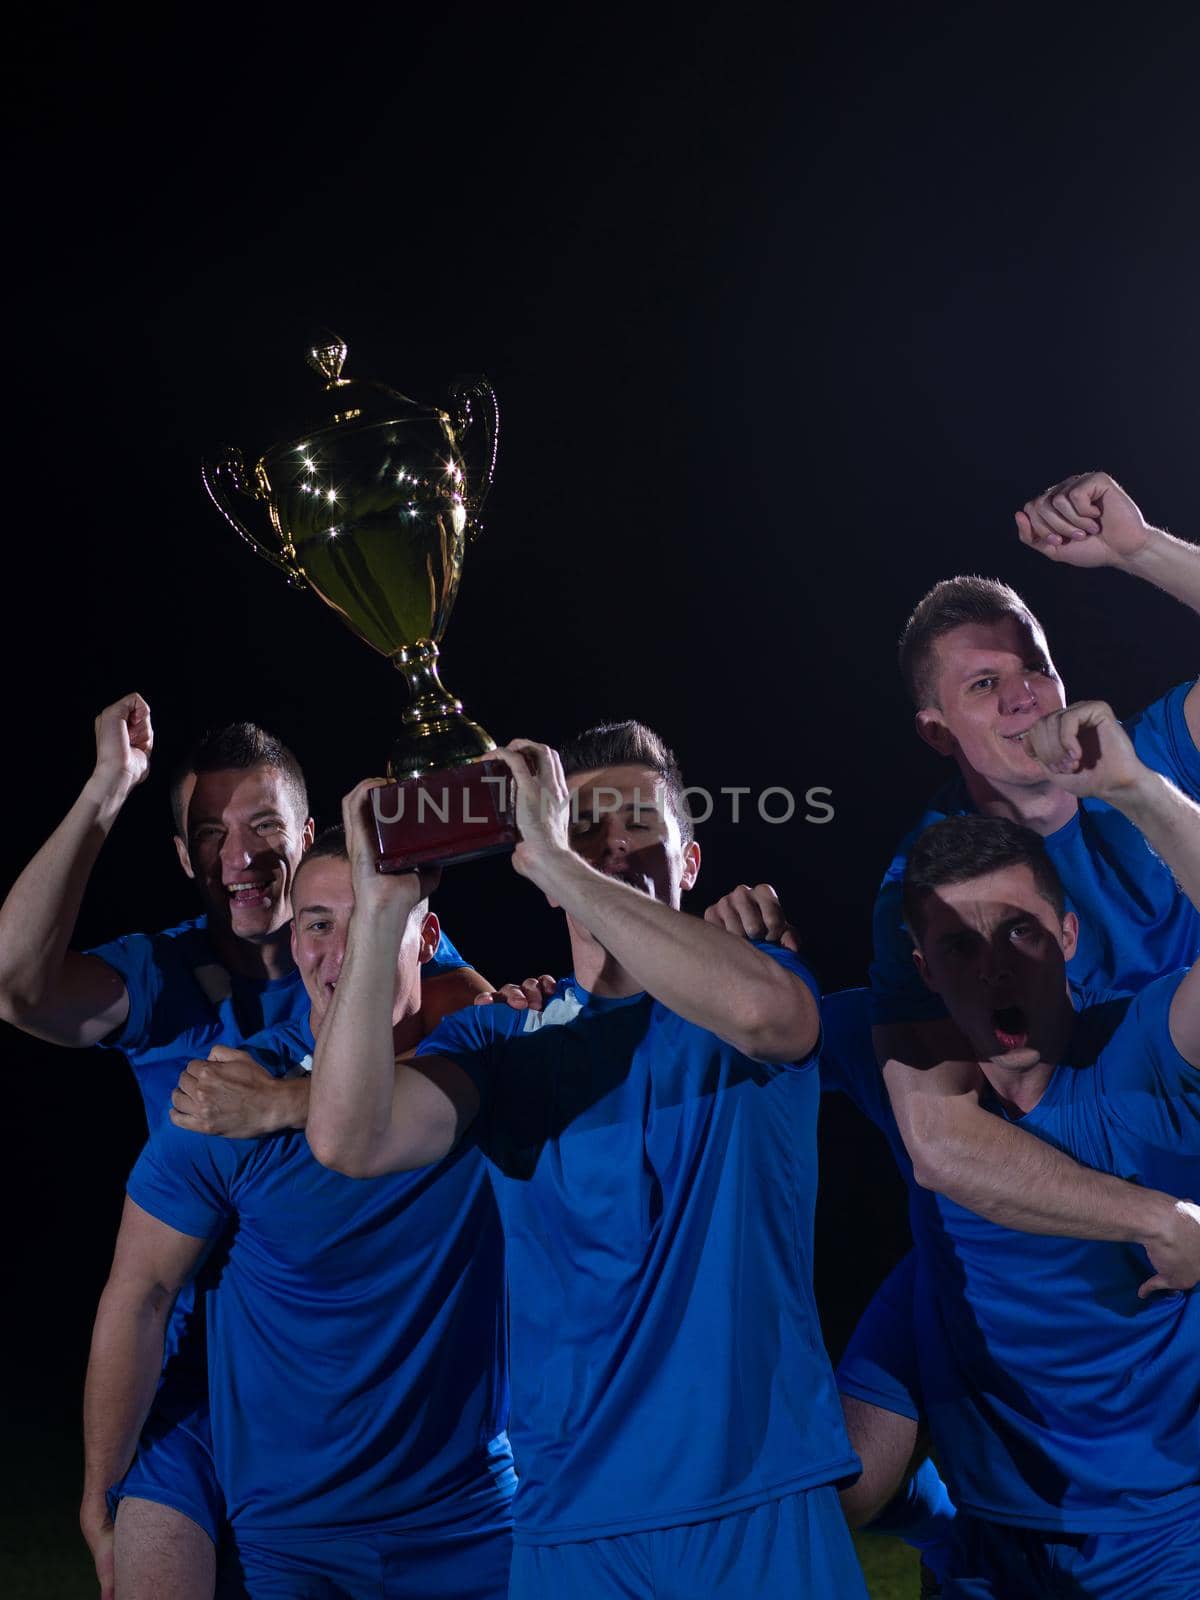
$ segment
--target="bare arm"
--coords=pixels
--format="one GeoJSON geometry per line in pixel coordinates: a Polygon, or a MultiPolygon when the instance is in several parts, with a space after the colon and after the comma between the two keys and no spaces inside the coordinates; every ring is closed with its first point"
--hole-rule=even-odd
{"type": "Polygon", "coordinates": [[[810,989],[800,978],[718,924],[691,917],[592,868],[570,849],[567,837],[568,792],[556,752],[519,739],[497,754],[506,761],[517,785],[517,815],[522,841],[514,855],[514,865],[572,918],[584,926],[632,978],[671,1010],[713,1033],[753,1059],[782,1062],[801,1060],[813,1050],[819,1034],[819,1010],[810,989]],[[531,772],[523,755],[526,750],[537,760],[537,773],[531,772]]]}
{"type": "Polygon", "coordinates": [[[148,706],[136,693],[102,712],[96,723],[97,766],[67,816],[22,872],[0,908],[0,1016],[28,1033],[61,1045],[79,1047],[94,1044],[125,1022],[130,1001],[122,976],[100,959],[69,950],[85,888],[97,857],[130,792],[146,776],[153,739],[148,706]]]}
{"type": "Polygon", "coordinates": [[[111,1563],[111,1526],[105,1502],[106,1491],[123,1475],[131,1461],[161,1374],[165,1326],[179,1289],[194,1270],[204,1249],[204,1241],[177,1232],[149,1215],[127,1197],[110,1275],[100,1300],[94,1328],[84,1395],[85,1477],[80,1522],[103,1582],[103,1566],[111,1563]]]}
{"type": "Polygon", "coordinates": [[[307,1124],[308,1143],[319,1162],[351,1176],[362,1177],[431,1165],[449,1153],[478,1109],[478,1096],[468,1076],[452,1063],[430,1057],[412,1065],[396,1060],[392,1018],[397,1014],[409,1014],[420,1006],[420,976],[415,956],[401,951],[410,915],[424,894],[416,874],[377,874],[365,823],[365,798],[374,780],[359,785],[342,803],[355,889],[355,907],[347,937],[346,952],[334,994],[317,1034],[307,1124]]]}
{"type": "MultiPolygon", "coordinates": [[[[1130,496],[1107,473],[1086,473],[1071,477],[1045,491],[1015,515],[1021,541],[1058,563],[1079,567],[1110,566],[1147,581],[1196,612],[1200,612],[1200,548],[1148,523],[1130,496]]],[[[1185,713],[1193,742],[1200,745],[1200,687],[1191,689],[1185,703],[1185,713]]]]}

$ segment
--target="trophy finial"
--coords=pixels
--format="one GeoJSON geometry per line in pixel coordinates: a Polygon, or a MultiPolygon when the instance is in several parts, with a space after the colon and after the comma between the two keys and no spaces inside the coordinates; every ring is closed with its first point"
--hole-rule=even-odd
{"type": "Polygon", "coordinates": [[[306,358],[308,364],[332,385],[341,381],[341,374],[348,350],[347,343],[335,334],[329,334],[324,342],[316,344],[310,348],[306,358]]]}

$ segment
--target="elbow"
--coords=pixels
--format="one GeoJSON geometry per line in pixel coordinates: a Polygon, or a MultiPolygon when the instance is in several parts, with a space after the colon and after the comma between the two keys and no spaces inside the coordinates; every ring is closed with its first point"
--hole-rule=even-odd
{"type": "Polygon", "coordinates": [[[928,1190],[940,1190],[946,1180],[949,1150],[945,1127],[937,1113],[937,1102],[925,1104],[925,1100],[933,1097],[918,1097],[905,1108],[907,1114],[896,1119],[911,1162],[914,1181],[922,1188],[928,1190]]]}
{"type": "Polygon", "coordinates": [[[363,1178],[376,1175],[370,1165],[367,1152],[354,1143],[313,1125],[310,1119],[306,1133],[310,1150],[319,1164],[346,1177],[363,1178]]]}
{"type": "Polygon", "coordinates": [[[736,1034],[732,1040],[743,1053],[756,1060],[785,1063],[802,1061],[812,1054],[820,1039],[820,1022],[817,1004],[808,988],[799,980],[779,969],[783,982],[774,981],[767,989],[748,996],[735,1022],[736,1034]]]}

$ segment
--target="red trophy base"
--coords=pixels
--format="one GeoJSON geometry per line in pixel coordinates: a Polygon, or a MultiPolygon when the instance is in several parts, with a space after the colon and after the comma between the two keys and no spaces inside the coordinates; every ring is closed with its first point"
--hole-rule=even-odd
{"type": "Polygon", "coordinates": [[[371,790],[372,819],[379,855],[377,870],[388,873],[464,861],[511,849],[520,841],[514,820],[511,775],[503,760],[488,758],[393,782],[371,790]]]}

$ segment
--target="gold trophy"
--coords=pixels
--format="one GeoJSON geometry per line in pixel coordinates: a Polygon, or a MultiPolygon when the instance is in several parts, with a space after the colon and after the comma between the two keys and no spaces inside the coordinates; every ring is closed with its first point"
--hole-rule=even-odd
{"type": "Polygon", "coordinates": [[[487,854],[516,843],[507,770],[502,761],[484,759],[496,744],[439,682],[437,651],[458,591],[467,537],[478,529],[478,510],[493,480],[498,432],[496,397],[485,379],[460,380],[451,390],[450,410],[423,406],[381,384],[342,377],[348,346],[333,336],[309,352],[308,363],[325,381],[324,418],[248,463],[241,450],[228,446],[203,463],[204,486],[239,536],[297,586],[307,585],[366,643],[393,662],[408,686],[408,702],[388,755],[389,786],[371,793],[382,870],[395,871],[487,854]]]}

